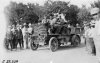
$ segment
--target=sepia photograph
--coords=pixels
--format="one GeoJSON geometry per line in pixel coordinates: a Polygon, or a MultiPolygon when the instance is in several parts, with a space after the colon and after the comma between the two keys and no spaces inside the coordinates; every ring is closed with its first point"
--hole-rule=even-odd
{"type": "Polygon", "coordinates": [[[0,24],[0,63],[100,63],[100,0],[0,0],[0,19],[1,17],[0,24]]]}

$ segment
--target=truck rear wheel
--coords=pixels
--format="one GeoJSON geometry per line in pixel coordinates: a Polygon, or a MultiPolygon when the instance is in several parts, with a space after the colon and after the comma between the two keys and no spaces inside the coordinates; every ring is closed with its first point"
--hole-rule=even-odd
{"type": "Polygon", "coordinates": [[[52,37],[49,41],[49,47],[52,52],[55,52],[58,48],[58,40],[54,37],[52,37]]]}
{"type": "Polygon", "coordinates": [[[72,36],[71,45],[76,46],[78,46],[80,43],[80,37],[76,35],[74,35],[72,36]]]}

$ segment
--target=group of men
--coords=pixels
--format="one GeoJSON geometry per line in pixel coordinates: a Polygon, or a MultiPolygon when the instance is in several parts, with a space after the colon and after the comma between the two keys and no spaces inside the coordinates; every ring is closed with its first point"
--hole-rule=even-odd
{"type": "Polygon", "coordinates": [[[68,22],[65,20],[65,16],[62,12],[61,14],[59,13],[54,13],[48,17],[50,18],[48,20],[46,16],[44,16],[44,20],[43,18],[42,23],[48,23],[46,22],[50,23],[51,26],[55,24],[55,23],[59,23],[58,24],[62,22],[68,22]]]}
{"type": "Polygon", "coordinates": [[[65,18],[65,14],[63,13],[58,13],[60,12],[56,13],[53,13],[49,15],[49,19],[47,16],[44,16],[44,20],[43,18],[42,22],[44,25],[45,23],[47,27],[48,25],[47,29],[48,33],[50,33],[51,34],[56,32],[57,30],[57,34],[58,32],[61,27],[59,27],[56,29],[54,28],[58,27],[54,25],[56,24],[57,25],[63,25],[63,23],[67,23],[66,19],[65,18]]]}
{"type": "Polygon", "coordinates": [[[100,63],[100,9],[98,8],[94,8],[92,9],[91,9],[90,13],[92,18],[94,19],[92,20],[91,21],[86,27],[85,30],[85,35],[86,43],[87,47],[86,45],[87,49],[92,49],[88,51],[92,53],[92,54],[96,53],[95,54],[98,59],[99,63],[100,63]]]}
{"type": "MultiPolygon", "coordinates": [[[[16,25],[9,26],[7,31],[6,38],[7,39],[6,42],[7,48],[10,48],[8,47],[9,45],[10,43],[11,50],[14,49],[16,49],[18,44],[20,45],[20,48],[29,48],[29,42],[31,42],[31,36],[33,33],[33,29],[30,23],[28,27],[27,26],[25,22],[23,26],[24,26],[23,28],[21,24],[20,26],[19,24],[15,26],[16,25]]],[[[94,20],[90,22],[94,22],[94,25],[92,25],[91,23],[85,27],[88,29],[85,29],[85,38],[87,43],[90,44],[92,45],[90,46],[95,46],[96,55],[100,63],[100,9],[98,8],[92,8],[90,12],[93,19],[94,20]],[[94,45],[90,43],[92,43],[93,41],[94,45]]],[[[47,21],[47,19],[45,16],[44,19],[43,18],[42,23],[46,23],[49,22],[51,26],[56,23],[57,23],[58,20],[58,24],[60,20],[60,24],[62,22],[67,22],[64,17],[66,17],[62,14],[54,14],[54,16],[50,16],[50,17],[47,21]]],[[[87,47],[89,46],[88,44],[87,47]]]]}
{"type": "Polygon", "coordinates": [[[22,24],[24,25],[18,25],[20,24],[10,26],[7,28],[6,37],[5,45],[7,49],[12,49],[10,50],[17,49],[19,43],[20,49],[26,48],[27,50],[29,48],[29,44],[31,40],[31,37],[33,33],[33,29],[31,24],[30,22],[28,27],[26,23],[22,24]]]}

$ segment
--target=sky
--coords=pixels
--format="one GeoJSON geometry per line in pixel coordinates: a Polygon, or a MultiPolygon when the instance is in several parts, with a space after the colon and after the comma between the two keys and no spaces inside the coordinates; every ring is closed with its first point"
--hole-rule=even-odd
{"type": "MultiPolygon", "coordinates": [[[[87,6],[85,7],[90,7],[90,3],[94,3],[93,2],[98,0],[59,0],[62,1],[66,1],[66,2],[70,1],[71,4],[74,4],[78,6],[79,7],[83,6],[81,5],[83,4],[87,6]]],[[[4,3],[9,3],[10,1],[21,2],[25,3],[25,4],[29,2],[32,3],[40,3],[38,4],[43,5],[46,0],[0,0],[4,3]]],[[[51,0],[54,1],[59,1],[57,0],[51,0]]]]}
{"type": "MultiPolygon", "coordinates": [[[[93,2],[98,0],[59,0],[62,1],[66,1],[66,2],[70,1],[71,4],[74,4],[78,6],[79,7],[81,7],[82,4],[87,5],[85,6],[90,7],[90,3],[94,3],[93,2]]],[[[5,0],[7,2],[12,1],[20,2],[27,3],[29,2],[34,3],[40,3],[38,4],[43,5],[46,0],[5,0]]],[[[54,1],[59,1],[57,0],[51,0],[54,1]]],[[[3,1],[5,1],[3,0],[1,0],[3,1]]]]}

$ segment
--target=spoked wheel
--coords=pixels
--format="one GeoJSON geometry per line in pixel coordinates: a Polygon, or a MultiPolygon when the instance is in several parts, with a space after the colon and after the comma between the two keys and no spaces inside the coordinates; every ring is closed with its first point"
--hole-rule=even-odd
{"type": "Polygon", "coordinates": [[[58,40],[54,37],[52,37],[49,42],[49,47],[52,52],[55,52],[58,48],[58,40]]]}
{"type": "Polygon", "coordinates": [[[80,42],[80,37],[79,37],[76,35],[75,34],[72,38],[72,42],[71,45],[75,46],[79,46],[80,42]]]}
{"type": "Polygon", "coordinates": [[[31,47],[32,50],[37,50],[38,46],[39,45],[34,43],[34,42],[31,42],[30,46],[31,44],[31,47]]]}

